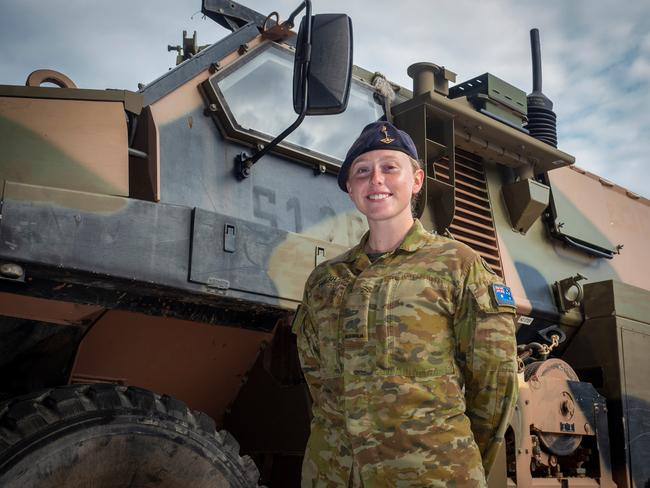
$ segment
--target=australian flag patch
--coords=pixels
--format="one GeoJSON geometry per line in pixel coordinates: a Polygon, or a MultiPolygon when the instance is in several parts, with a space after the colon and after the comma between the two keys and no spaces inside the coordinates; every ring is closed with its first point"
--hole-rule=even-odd
{"type": "Polygon", "coordinates": [[[500,284],[494,283],[496,284],[492,284],[492,290],[496,301],[498,306],[507,306],[514,307],[516,306],[512,295],[511,289],[507,286],[500,284]]]}

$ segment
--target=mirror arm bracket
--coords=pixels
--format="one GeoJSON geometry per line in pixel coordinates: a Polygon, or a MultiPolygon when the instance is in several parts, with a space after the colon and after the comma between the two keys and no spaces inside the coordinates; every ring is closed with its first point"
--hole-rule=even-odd
{"type": "Polygon", "coordinates": [[[252,156],[245,152],[243,152],[236,156],[235,160],[236,166],[236,174],[239,179],[244,179],[250,176],[252,167],[259,159],[276,146],[299,126],[305,117],[307,108],[306,103],[300,114],[293,124],[286,129],[268,144],[264,146],[261,150],[255,152],[252,156]]]}
{"type": "Polygon", "coordinates": [[[311,11],[311,1],[309,0],[309,5],[307,5],[307,1],[304,1],[293,11],[285,22],[286,23],[292,27],[295,25],[295,21],[294,23],[295,18],[304,8],[308,8],[309,14],[311,11]]]}
{"type": "MultiPolygon", "coordinates": [[[[306,46],[304,59],[299,60],[301,64],[303,96],[301,112],[296,120],[286,129],[260,150],[251,155],[243,152],[236,156],[235,161],[235,171],[237,178],[241,180],[250,176],[253,165],[263,156],[276,146],[299,126],[302,122],[306,115],[308,102],[308,85],[309,69],[311,57],[311,21],[305,21],[305,40],[306,46]]],[[[294,18],[304,7],[306,9],[305,14],[305,19],[311,19],[311,0],[304,0],[298,8],[291,14],[290,19],[292,23],[294,18]]]]}

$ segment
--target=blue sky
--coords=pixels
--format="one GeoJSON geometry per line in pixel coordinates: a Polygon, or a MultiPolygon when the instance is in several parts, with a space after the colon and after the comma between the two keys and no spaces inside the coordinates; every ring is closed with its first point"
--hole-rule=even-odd
{"type": "MultiPolygon", "coordinates": [[[[314,12],[346,12],[352,17],[355,37],[355,63],[368,70],[382,72],[393,81],[408,87],[412,86],[405,69],[414,62],[427,61],[442,65],[457,73],[459,82],[488,71],[529,93],[532,89],[530,55],[529,28],[539,27],[542,41],[543,91],[554,103],[558,119],[559,148],[575,156],[577,165],[644,196],[650,196],[650,2],[638,0],[619,2],[611,0],[522,0],[450,1],[430,0],[373,1],[313,0],[314,12]]],[[[198,31],[199,44],[213,43],[228,32],[200,14],[200,0],[114,0],[106,3],[87,0],[0,0],[0,84],[23,84],[28,74],[36,68],[52,68],[67,74],[79,87],[137,89],[137,82],[149,83],[174,65],[175,55],[167,52],[167,44],[180,44],[182,30],[198,31]]],[[[283,19],[297,4],[297,0],[253,0],[245,4],[263,13],[276,9],[283,19]]]]}

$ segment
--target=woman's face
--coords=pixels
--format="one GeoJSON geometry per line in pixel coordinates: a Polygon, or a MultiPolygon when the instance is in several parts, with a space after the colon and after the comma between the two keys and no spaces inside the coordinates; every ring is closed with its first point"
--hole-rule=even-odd
{"type": "Polygon", "coordinates": [[[394,219],[412,222],[411,205],[412,194],[418,193],[422,186],[424,173],[421,169],[414,170],[409,157],[403,153],[398,151],[381,149],[367,152],[358,157],[351,165],[347,182],[347,187],[350,197],[360,212],[366,216],[369,223],[394,219]]]}

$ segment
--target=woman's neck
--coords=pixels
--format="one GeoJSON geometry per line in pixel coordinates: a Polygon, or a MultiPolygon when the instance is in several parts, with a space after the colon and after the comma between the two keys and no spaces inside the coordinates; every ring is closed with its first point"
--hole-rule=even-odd
{"type": "Polygon", "coordinates": [[[411,217],[408,219],[377,221],[368,221],[369,229],[369,236],[366,245],[365,252],[379,253],[392,251],[398,247],[414,223],[414,219],[411,217]]]}

